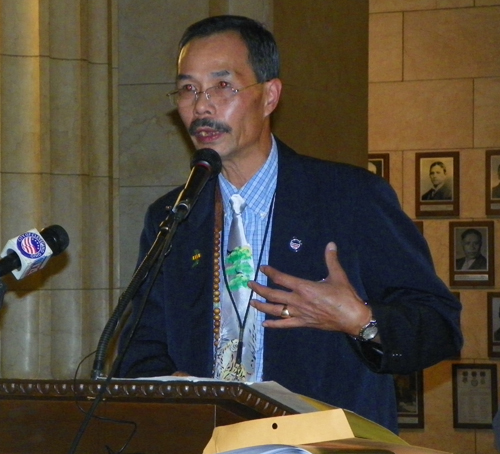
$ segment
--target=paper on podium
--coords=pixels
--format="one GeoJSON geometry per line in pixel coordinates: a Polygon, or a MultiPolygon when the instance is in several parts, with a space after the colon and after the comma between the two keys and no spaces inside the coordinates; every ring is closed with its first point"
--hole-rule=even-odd
{"type": "Polygon", "coordinates": [[[211,439],[204,449],[203,454],[298,454],[302,453],[313,454],[353,453],[390,454],[450,454],[440,451],[412,446],[388,430],[351,412],[337,408],[330,410],[301,414],[264,418],[215,428],[211,439]],[[370,433],[368,439],[362,436],[370,433]]]}
{"type": "MultiPolygon", "coordinates": [[[[213,454],[245,447],[263,445],[300,445],[345,439],[351,439],[356,437],[344,410],[336,408],[329,410],[293,415],[266,418],[248,421],[227,426],[220,426],[215,428],[211,439],[205,448],[203,454],[213,454]]],[[[392,439],[406,445],[400,438],[394,435],[392,439]]],[[[367,424],[371,424],[368,420],[364,420],[367,424]]]]}

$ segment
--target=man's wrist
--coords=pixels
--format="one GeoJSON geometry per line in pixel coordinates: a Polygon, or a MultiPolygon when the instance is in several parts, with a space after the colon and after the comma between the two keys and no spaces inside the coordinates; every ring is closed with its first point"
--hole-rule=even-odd
{"type": "Polygon", "coordinates": [[[356,340],[364,342],[374,340],[378,335],[378,327],[377,322],[373,315],[372,311],[367,302],[364,302],[365,306],[369,309],[368,321],[362,325],[357,335],[353,336],[356,340]]]}

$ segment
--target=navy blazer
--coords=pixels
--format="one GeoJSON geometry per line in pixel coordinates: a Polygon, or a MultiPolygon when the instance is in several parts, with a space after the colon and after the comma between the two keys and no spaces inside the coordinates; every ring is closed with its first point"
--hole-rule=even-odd
{"type": "MultiPolygon", "coordinates": [[[[324,253],[327,242],[337,243],[339,259],[350,281],[360,296],[372,306],[383,344],[383,352],[378,352],[371,343],[360,343],[344,333],[307,329],[265,329],[263,380],[273,380],[293,391],[355,412],[397,432],[397,414],[392,373],[409,373],[432,365],[459,352],[462,344],[459,321],[461,306],[435,273],[427,245],[412,221],[402,211],[394,191],[385,181],[364,169],[344,164],[323,161],[299,155],[278,140],[278,179],[272,231],[269,264],[286,273],[315,281],[327,276],[324,253]],[[298,249],[290,247],[292,239],[301,243],[298,249]]],[[[213,298],[214,203],[217,178],[208,182],[188,217],[178,228],[170,252],[152,289],[140,323],[119,370],[119,376],[150,376],[166,374],[179,370],[200,377],[211,377],[213,364],[213,298]]],[[[140,261],[156,239],[159,224],[164,220],[182,188],[178,188],[153,203],[148,210],[141,239],[140,261]]],[[[122,336],[122,350],[130,329],[129,323],[122,336]]]]}

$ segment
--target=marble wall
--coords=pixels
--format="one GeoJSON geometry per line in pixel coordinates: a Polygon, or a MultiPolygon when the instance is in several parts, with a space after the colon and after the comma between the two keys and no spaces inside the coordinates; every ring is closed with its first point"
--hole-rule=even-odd
{"type": "MultiPolygon", "coordinates": [[[[3,378],[65,378],[74,376],[79,363],[95,346],[107,318],[118,287],[117,206],[116,129],[113,122],[116,96],[112,82],[116,75],[116,55],[113,44],[116,37],[116,1],[58,0],[42,2],[33,0],[0,1],[0,77],[1,81],[0,102],[0,224],[2,243],[32,228],[41,229],[51,224],[59,224],[67,230],[71,244],[61,256],[52,258],[45,270],[18,282],[9,275],[4,278],[8,290],[0,316],[1,356],[0,373],[3,378]]],[[[84,374],[90,369],[87,362],[81,369],[84,374]]]]}
{"type": "MultiPolygon", "coordinates": [[[[404,210],[416,220],[416,153],[458,151],[460,164],[460,199],[459,216],[422,218],[424,234],[429,243],[438,274],[449,286],[449,222],[493,220],[496,245],[500,240],[500,219],[486,216],[485,205],[485,151],[500,148],[500,0],[370,0],[369,96],[369,153],[390,153],[390,182],[396,190],[404,210]]],[[[462,323],[465,341],[460,361],[448,361],[424,371],[425,430],[403,430],[403,437],[410,443],[461,454],[476,453],[494,453],[492,430],[453,429],[453,421],[451,368],[453,362],[497,364],[488,357],[487,338],[487,292],[499,291],[500,281],[497,271],[495,287],[453,287],[459,294],[464,307],[462,323]]],[[[500,265],[500,249],[496,247],[495,258],[497,269],[500,265]]]]}

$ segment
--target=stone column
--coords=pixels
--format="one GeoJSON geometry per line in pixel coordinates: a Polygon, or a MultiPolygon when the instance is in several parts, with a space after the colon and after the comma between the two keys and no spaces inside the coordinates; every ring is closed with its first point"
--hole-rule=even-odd
{"type": "MultiPolygon", "coordinates": [[[[115,40],[115,0],[53,0],[46,2],[30,0],[0,2],[1,55],[0,130],[0,213],[1,243],[33,227],[39,228],[58,223],[67,230],[71,241],[68,249],[58,257],[53,257],[44,270],[18,282],[9,276],[3,278],[9,289],[4,306],[0,313],[0,361],[2,378],[71,378],[80,360],[94,349],[114,300],[113,289],[118,287],[114,232],[117,227],[115,127],[112,120],[115,101],[116,60],[112,51],[115,40]]],[[[88,362],[82,369],[85,377],[90,367],[88,362]]]]}

